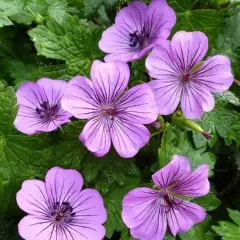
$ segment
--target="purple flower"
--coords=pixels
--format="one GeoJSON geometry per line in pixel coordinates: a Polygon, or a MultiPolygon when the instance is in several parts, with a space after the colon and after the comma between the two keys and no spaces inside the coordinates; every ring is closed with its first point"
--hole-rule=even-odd
{"type": "Polygon", "coordinates": [[[69,118],[73,115],[63,110],[61,106],[61,100],[67,86],[67,82],[60,80],[53,80],[46,78],[41,78],[37,83],[31,82],[27,82],[23,84],[19,88],[16,93],[17,98],[17,102],[19,106],[19,110],[16,118],[14,122],[15,127],[20,131],[26,134],[30,135],[39,132],[49,132],[54,130],[64,123],[70,122],[69,118]]]}
{"type": "Polygon", "coordinates": [[[86,189],[82,190],[83,184],[83,178],[76,170],[66,170],[59,167],[55,167],[47,172],[45,182],[38,180],[28,180],[23,182],[21,190],[17,194],[17,203],[22,210],[29,214],[22,219],[19,224],[19,235],[26,240],[76,240],[74,239],[83,240],[100,240],[104,238],[105,234],[105,230],[102,225],[106,220],[107,217],[102,198],[98,191],[91,189],[86,189]]]}
{"type": "Polygon", "coordinates": [[[176,109],[180,101],[183,114],[188,118],[193,119],[200,118],[204,112],[210,112],[214,107],[214,99],[211,93],[223,92],[229,88],[233,82],[233,76],[231,72],[230,60],[224,56],[218,55],[208,58],[203,64],[201,61],[206,54],[208,49],[208,38],[204,33],[198,32],[190,32],[180,31],[174,35],[171,42],[166,40],[159,45],[155,47],[147,59],[146,64],[150,76],[156,79],[149,83],[155,94],[160,115],[167,115],[173,113],[176,109]]]}
{"type": "Polygon", "coordinates": [[[135,86],[129,90],[124,92],[129,81],[130,73],[128,64],[118,61],[106,63],[97,60],[92,63],[91,74],[92,81],[80,76],[73,78],[70,82],[62,101],[62,105],[64,109],[70,112],[76,117],[80,119],[89,119],[80,136],[80,139],[89,150],[97,156],[104,156],[110,149],[112,142],[116,150],[120,156],[127,158],[134,156],[138,150],[149,142],[150,134],[148,130],[143,124],[148,124],[155,121],[158,114],[154,95],[151,89],[147,84],[143,84],[135,86]]]}
{"type": "Polygon", "coordinates": [[[167,227],[167,222],[171,231],[174,236],[179,233],[188,231],[194,224],[199,223],[205,219],[206,213],[204,209],[198,205],[184,200],[188,197],[192,198],[206,195],[209,191],[210,186],[208,179],[208,165],[200,165],[196,170],[191,173],[191,168],[188,159],[182,156],[175,155],[170,163],[153,175],[152,179],[155,185],[154,189],[143,187],[132,190],[123,198],[123,207],[122,216],[124,223],[131,229],[131,235],[135,238],[143,240],[162,240],[165,234],[167,227]]]}
{"type": "Polygon", "coordinates": [[[123,8],[117,15],[114,26],[109,27],[106,31],[103,32],[102,38],[99,43],[99,48],[109,54],[105,57],[105,61],[108,62],[115,60],[120,60],[126,62],[134,61],[134,60],[142,58],[151,48],[169,36],[172,28],[176,22],[176,16],[174,10],[167,5],[166,0],[153,0],[149,6],[142,2],[137,1],[130,3],[128,7],[123,8]]]}

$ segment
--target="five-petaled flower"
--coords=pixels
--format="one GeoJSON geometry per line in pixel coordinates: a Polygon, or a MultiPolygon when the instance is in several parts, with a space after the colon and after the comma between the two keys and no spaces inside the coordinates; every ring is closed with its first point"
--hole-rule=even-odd
{"type": "Polygon", "coordinates": [[[62,108],[70,112],[76,117],[80,119],[89,119],[80,136],[80,139],[87,148],[97,156],[104,156],[110,149],[112,142],[117,152],[123,157],[128,158],[133,156],[138,152],[140,148],[147,144],[150,138],[150,134],[147,128],[142,124],[148,124],[153,122],[157,119],[158,113],[154,95],[150,87],[146,84],[137,85],[125,92],[129,80],[130,72],[127,64],[119,61],[115,61],[107,64],[97,60],[92,63],[91,74],[92,81],[80,76],[73,78],[70,82],[62,101],[62,108]]]}
{"type": "Polygon", "coordinates": [[[83,178],[76,170],[66,170],[59,167],[54,167],[47,172],[45,182],[38,180],[28,180],[23,182],[21,190],[17,194],[17,203],[22,210],[29,214],[22,219],[19,224],[19,235],[26,240],[77,240],[102,240],[105,235],[105,229],[102,225],[106,220],[106,212],[101,195],[95,189],[86,189],[82,190],[83,184],[83,178]]]}
{"type": "Polygon", "coordinates": [[[123,198],[123,207],[122,216],[124,223],[131,229],[131,235],[135,238],[143,240],[159,240],[163,239],[167,228],[167,222],[171,231],[174,236],[179,233],[188,231],[194,224],[199,223],[205,219],[206,213],[202,207],[196,204],[188,202],[183,198],[190,197],[197,197],[206,195],[209,191],[210,186],[208,179],[208,165],[200,165],[196,170],[191,173],[191,168],[188,159],[182,156],[175,155],[170,163],[153,175],[152,178],[155,185],[154,189],[143,187],[132,190],[123,198]]]}
{"type": "Polygon", "coordinates": [[[61,106],[61,100],[64,94],[65,90],[67,86],[67,82],[60,80],[53,80],[45,78],[41,78],[37,83],[31,82],[27,82],[21,85],[16,94],[19,107],[18,113],[14,122],[15,127],[20,131],[26,134],[30,135],[39,132],[49,132],[54,130],[64,123],[70,122],[69,118],[73,115],[63,110],[61,106]]]}
{"type": "Polygon", "coordinates": [[[200,62],[206,54],[208,49],[208,38],[204,33],[198,32],[190,32],[180,31],[174,35],[171,42],[167,40],[161,43],[161,45],[155,47],[149,56],[146,61],[146,66],[151,77],[156,78],[149,83],[155,94],[160,115],[167,115],[173,113],[181,101],[181,109],[185,116],[190,119],[196,119],[201,117],[203,113],[211,111],[214,107],[214,99],[211,93],[218,93],[227,90],[232,84],[234,79],[232,73],[229,59],[225,56],[217,55],[209,58],[203,63],[200,62]]]}
{"type": "Polygon", "coordinates": [[[172,28],[176,22],[176,16],[174,10],[167,5],[166,0],[153,0],[149,6],[142,2],[138,2],[138,1],[130,3],[128,7],[123,8],[117,15],[115,21],[116,25],[112,26],[103,32],[102,38],[99,43],[100,49],[109,54],[104,58],[107,62],[115,60],[120,60],[126,62],[134,61],[134,60],[142,58],[149,50],[169,36],[172,28]]]}

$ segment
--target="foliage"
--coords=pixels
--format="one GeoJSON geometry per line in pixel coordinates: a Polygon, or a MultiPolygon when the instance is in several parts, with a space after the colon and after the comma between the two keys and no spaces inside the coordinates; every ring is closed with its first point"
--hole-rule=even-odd
{"type": "MultiPolygon", "coordinates": [[[[164,240],[182,239],[207,240],[219,239],[228,240],[238,239],[240,232],[240,204],[239,200],[240,166],[240,85],[234,84],[228,91],[215,95],[215,108],[196,121],[204,130],[213,136],[213,140],[206,140],[201,134],[177,125],[171,116],[161,117],[161,128],[157,130],[149,126],[152,136],[150,142],[133,159],[122,159],[113,149],[101,159],[90,154],[79,140],[79,135],[86,122],[76,120],[51,133],[27,136],[15,130],[13,123],[18,109],[15,94],[16,89],[25,81],[36,81],[42,77],[57,79],[70,80],[73,76],[82,75],[89,77],[91,64],[96,59],[103,60],[104,54],[98,47],[102,32],[114,22],[117,12],[128,4],[131,0],[0,0],[0,164],[0,240],[20,239],[17,232],[17,224],[23,215],[16,203],[15,196],[25,179],[44,179],[47,170],[54,166],[77,169],[83,175],[86,187],[96,188],[102,194],[108,214],[106,225],[106,239],[117,240],[133,240],[121,217],[121,202],[127,192],[139,186],[151,184],[151,175],[169,162],[174,154],[187,156],[194,170],[201,164],[208,164],[210,168],[209,177],[211,188],[210,193],[202,198],[189,199],[207,209],[208,215],[205,221],[193,227],[189,232],[180,234],[175,238],[168,232],[164,240]]],[[[207,34],[209,41],[208,57],[222,53],[230,58],[234,77],[240,81],[240,1],[216,0],[168,0],[169,5],[177,12],[177,22],[170,37],[179,30],[192,31],[201,31],[207,34]]],[[[145,58],[129,64],[131,71],[130,87],[150,80],[145,68],[145,58]]]]}

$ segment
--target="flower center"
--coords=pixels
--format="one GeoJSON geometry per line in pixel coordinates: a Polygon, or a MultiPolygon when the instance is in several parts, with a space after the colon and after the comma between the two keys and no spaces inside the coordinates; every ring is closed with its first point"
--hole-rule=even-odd
{"type": "Polygon", "coordinates": [[[59,111],[60,108],[60,104],[59,103],[51,107],[49,103],[50,102],[45,101],[39,105],[41,106],[39,107],[37,107],[36,110],[37,113],[41,119],[52,119],[56,116],[59,111]]]}
{"type": "Polygon", "coordinates": [[[114,106],[112,105],[103,105],[101,109],[101,115],[105,117],[110,117],[108,116],[112,117],[115,117],[117,114],[117,112],[114,106]]]}
{"type": "Polygon", "coordinates": [[[73,208],[71,206],[69,202],[62,202],[62,204],[61,204],[58,202],[56,202],[53,207],[53,212],[52,210],[51,216],[52,216],[55,223],[59,223],[64,221],[65,222],[71,222],[73,217],[74,217],[76,213],[73,212],[73,208]]]}
{"type": "Polygon", "coordinates": [[[130,42],[129,46],[132,47],[139,47],[143,48],[148,46],[149,45],[149,41],[148,40],[149,34],[145,31],[144,27],[143,29],[140,33],[137,31],[136,31],[133,33],[128,34],[130,35],[130,42]]]}
{"type": "Polygon", "coordinates": [[[189,79],[189,74],[187,74],[183,76],[182,79],[184,81],[188,81],[189,79]]]}

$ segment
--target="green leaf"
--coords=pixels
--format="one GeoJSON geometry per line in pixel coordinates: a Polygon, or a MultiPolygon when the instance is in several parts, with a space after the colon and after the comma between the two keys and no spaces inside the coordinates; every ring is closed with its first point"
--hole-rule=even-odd
{"type": "Polygon", "coordinates": [[[206,131],[211,131],[211,129],[215,128],[217,132],[225,141],[228,145],[232,143],[232,140],[235,140],[238,145],[240,144],[240,114],[239,112],[234,105],[238,104],[232,94],[216,94],[215,97],[215,107],[211,112],[205,113],[203,117],[201,118],[201,122],[202,128],[206,131]]]}
{"type": "Polygon", "coordinates": [[[128,175],[125,179],[124,185],[122,186],[117,186],[112,189],[108,194],[104,195],[104,202],[107,209],[108,217],[107,221],[105,225],[106,229],[106,235],[109,239],[112,235],[114,230],[117,231],[121,231],[125,229],[124,224],[121,217],[122,205],[122,200],[125,195],[131,190],[137,187],[138,183],[139,185],[140,177],[138,176],[133,177],[129,176],[128,175]]]}
{"type": "Polygon", "coordinates": [[[195,240],[214,240],[213,236],[212,235],[209,231],[210,230],[211,218],[212,217],[208,216],[207,217],[204,221],[199,224],[196,225],[187,232],[185,233],[179,234],[180,239],[183,240],[190,240],[188,239],[195,240]]]}
{"type": "Polygon", "coordinates": [[[191,201],[195,203],[196,203],[201,206],[207,211],[212,211],[216,209],[220,206],[221,202],[216,196],[213,192],[209,192],[207,195],[199,198],[195,198],[191,201]]]}
{"type": "Polygon", "coordinates": [[[240,212],[235,210],[228,209],[229,215],[235,224],[228,222],[224,221],[220,221],[217,223],[221,226],[214,226],[212,227],[215,232],[222,237],[223,240],[235,240],[239,238],[240,232],[240,212]]]}
{"type": "Polygon", "coordinates": [[[165,165],[172,160],[173,155],[177,154],[178,155],[182,155],[188,158],[191,163],[192,169],[196,169],[199,165],[204,164],[208,164],[210,169],[210,175],[214,174],[211,170],[214,168],[215,160],[215,155],[209,152],[206,152],[206,145],[198,148],[195,147],[188,133],[188,132],[180,130],[177,126],[168,125],[165,130],[161,141],[161,146],[159,149],[159,161],[161,166],[165,165]]]}
{"type": "Polygon", "coordinates": [[[192,6],[192,0],[169,0],[168,3],[175,11],[179,12],[183,12],[187,10],[190,10],[192,6]]]}
{"type": "Polygon", "coordinates": [[[69,15],[66,15],[63,20],[62,24],[58,24],[55,20],[50,20],[47,22],[47,26],[41,25],[34,29],[29,32],[29,34],[34,42],[37,49],[38,53],[45,56],[49,58],[57,59],[66,61],[68,68],[68,74],[74,76],[80,74],[88,74],[93,60],[101,56],[102,54],[98,48],[98,41],[100,38],[100,28],[94,28],[90,26],[84,21],[79,21],[78,17],[73,17],[69,15]]]}

